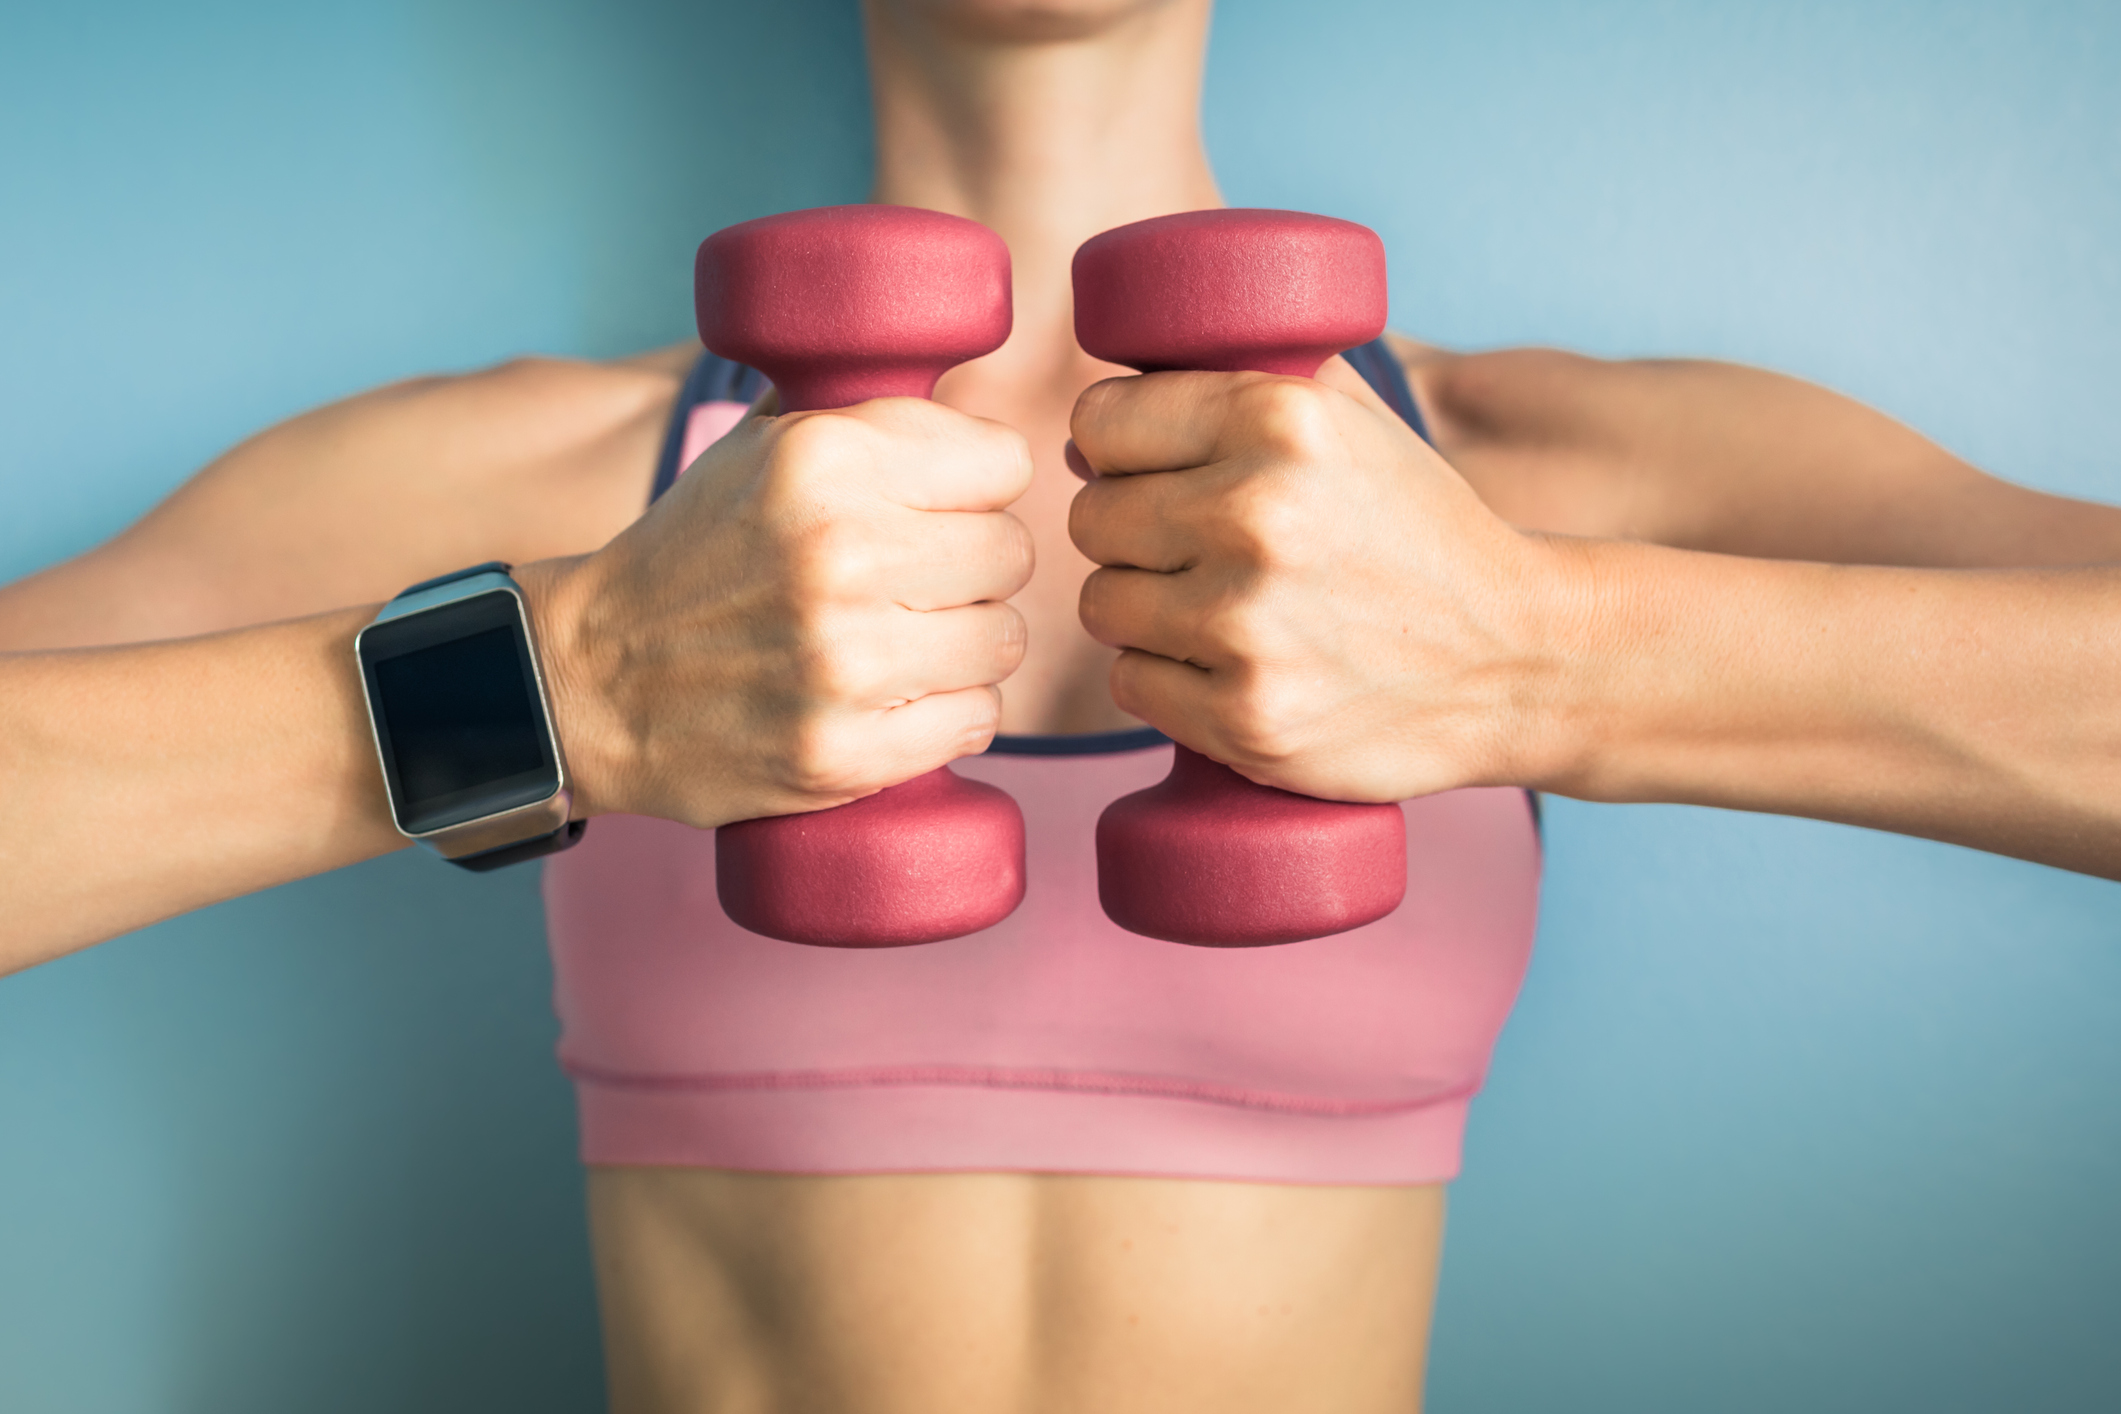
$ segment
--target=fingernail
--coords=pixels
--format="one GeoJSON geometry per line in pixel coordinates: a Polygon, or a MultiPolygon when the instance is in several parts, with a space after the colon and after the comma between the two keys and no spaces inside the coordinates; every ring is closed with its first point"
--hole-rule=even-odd
{"type": "Polygon", "coordinates": [[[1069,469],[1082,480],[1086,482],[1097,479],[1097,474],[1080,452],[1071,438],[1064,444],[1064,459],[1069,469]]]}

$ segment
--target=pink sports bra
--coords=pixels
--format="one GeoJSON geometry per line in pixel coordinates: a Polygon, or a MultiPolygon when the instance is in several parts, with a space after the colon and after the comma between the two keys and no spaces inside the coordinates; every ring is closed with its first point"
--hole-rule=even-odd
{"type": "MultiPolygon", "coordinates": [[[[1142,938],[1111,925],[1097,903],[1093,828],[1103,805],[1166,774],[1171,747],[1143,731],[1095,738],[1010,738],[953,768],[1008,790],[1024,808],[1028,833],[1027,900],[997,927],[943,944],[870,951],[809,948],[759,937],[730,923],[717,904],[712,833],[634,816],[600,819],[579,847],[546,861],[544,883],[565,1069],[577,1084],[585,1162],[803,1173],[990,1171],[1119,1174],[1308,1183],[1431,1183],[1456,1175],[1465,1115],[1529,960],[1536,918],[1540,847],[1528,796],[1513,789],[1462,790],[1406,803],[1410,879],[1405,904],[1380,922],[1327,939],[1253,950],[1200,949],[1142,938]]],[[[683,466],[743,415],[746,393],[726,365],[695,376],[665,460],[683,466]]]]}

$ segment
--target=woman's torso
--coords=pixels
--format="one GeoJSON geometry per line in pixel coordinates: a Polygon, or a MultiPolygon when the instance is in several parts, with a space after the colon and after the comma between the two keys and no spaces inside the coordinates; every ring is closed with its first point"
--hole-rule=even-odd
{"type": "Polygon", "coordinates": [[[677,1168],[594,1168],[588,1189],[612,1409],[618,1414],[825,1411],[835,1414],[1409,1414],[1418,1407],[1443,1226],[1440,1186],[1314,1187],[1063,1175],[953,1174],[802,1177],[677,1168]]]}
{"type": "MultiPolygon", "coordinates": [[[[1399,914],[1355,933],[1289,948],[1213,954],[1119,934],[1098,913],[1089,840],[1102,803],[1162,776],[1168,746],[1084,758],[990,755],[959,766],[1016,794],[1031,830],[1031,893],[1019,914],[985,935],[923,948],[857,955],[777,944],[728,926],[715,904],[711,836],[656,822],[606,819],[547,875],[567,1063],[581,1085],[599,1268],[617,1407],[1082,1408],[1407,1408],[1418,1385],[1443,1207],[1437,1182],[1455,1169],[1458,1126],[1526,960],[1536,894],[1537,848],[1522,794],[1468,791],[1409,805],[1410,893],[1399,914]],[[1347,1376],[1337,1390],[1316,1385],[1325,1368],[1347,1376]]],[[[1095,647],[1058,664],[1035,718],[1091,728],[1119,723],[1066,706],[1104,661],[1095,647]]],[[[733,417],[732,388],[693,430],[704,436],[733,417]]]]}

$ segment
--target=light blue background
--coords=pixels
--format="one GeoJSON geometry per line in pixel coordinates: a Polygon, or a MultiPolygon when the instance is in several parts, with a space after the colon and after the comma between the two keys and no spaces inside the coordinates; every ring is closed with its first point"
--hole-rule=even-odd
{"type": "MultiPolygon", "coordinates": [[[[2032,866],[1835,827],[1690,810],[1550,804],[1548,909],[1537,962],[1474,1123],[1454,1210],[1431,1388],[1440,1411],[2086,1410],[2121,1403],[2121,889],[2032,866]]],[[[867,130],[856,26],[841,0],[755,4],[467,0],[0,4],[0,579],[81,549],[126,523],[218,449],[265,422],[380,380],[533,350],[604,355],[685,336],[691,246],[729,220],[862,194],[867,130]]],[[[1219,20],[1208,103],[1210,140],[1233,200],[1331,211],[1376,225],[1393,251],[1396,325],[1448,343],[1552,342],[1603,353],[1700,352],[1772,365],[1851,390],[2007,476],[2121,501],[2121,10],[2109,3],[1389,3],[1233,0],[1219,20]]],[[[469,879],[406,855],[176,921],[0,984],[0,1406],[10,1411],[580,1410],[601,1398],[592,1293],[532,875],[469,879]]]]}

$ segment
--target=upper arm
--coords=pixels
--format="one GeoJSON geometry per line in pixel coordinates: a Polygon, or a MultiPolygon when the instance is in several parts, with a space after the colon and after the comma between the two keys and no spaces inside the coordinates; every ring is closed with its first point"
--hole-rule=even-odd
{"type": "Polygon", "coordinates": [[[245,440],[192,477],[139,522],[102,547],[0,590],[0,649],[73,646],[183,636],[385,599],[408,583],[489,559],[518,563],[596,549],[643,511],[670,409],[698,346],[681,346],[607,364],[541,358],[519,359],[477,372],[400,382],[302,414],[245,440]]]}
{"type": "Polygon", "coordinates": [[[1698,360],[1607,361],[1541,348],[1458,355],[1402,340],[1397,347],[1441,451],[1500,515],[1526,528],[1765,557],[1863,563],[1951,566],[2087,563],[2121,559],[2121,511],[2035,492],[1988,475],[1888,416],[1816,385],[1756,369],[1698,360]]]}

